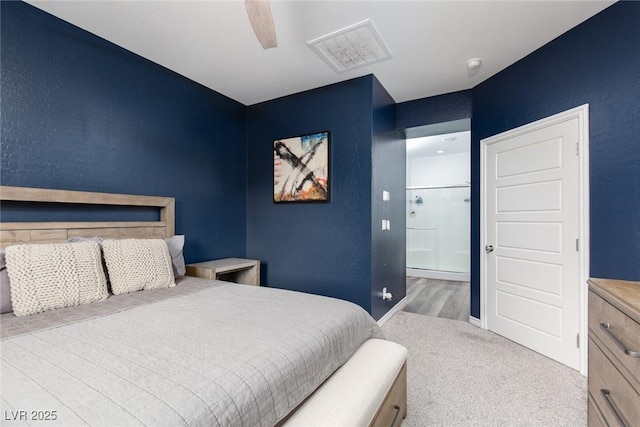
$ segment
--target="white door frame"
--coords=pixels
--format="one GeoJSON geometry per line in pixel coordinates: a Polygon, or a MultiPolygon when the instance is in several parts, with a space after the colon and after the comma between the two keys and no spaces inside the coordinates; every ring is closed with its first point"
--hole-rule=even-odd
{"type": "Polygon", "coordinates": [[[587,376],[587,303],[590,247],[589,242],[589,110],[588,103],[575,108],[481,140],[480,165],[480,245],[478,249],[480,253],[480,325],[483,329],[487,329],[487,321],[486,317],[487,303],[486,268],[487,256],[484,249],[486,242],[486,172],[487,150],[489,145],[533,131],[559,123],[577,118],[580,127],[579,158],[579,201],[580,205],[579,222],[579,273],[580,287],[579,292],[580,374],[587,376]]]}

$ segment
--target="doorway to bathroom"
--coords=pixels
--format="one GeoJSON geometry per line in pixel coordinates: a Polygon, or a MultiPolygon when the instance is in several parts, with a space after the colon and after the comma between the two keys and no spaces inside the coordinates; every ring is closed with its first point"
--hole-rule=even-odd
{"type": "Polygon", "coordinates": [[[471,119],[459,119],[458,120],[438,122],[405,129],[407,153],[406,162],[406,198],[405,203],[406,225],[406,303],[403,310],[412,313],[466,321],[470,321],[471,211],[471,119]]]}
{"type": "Polygon", "coordinates": [[[470,267],[470,131],[464,131],[417,138],[407,139],[407,180],[406,199],[407,231],[407,276],[468,282],[470,267]]]}
{"type": "Polygon", "coordinates": [[[471,204],[470,185],[470,130],[407,138],[406,238],[407,280],[407,304],[403,310],[414,313],[465,321],[469,321],[470,279],[470,208],[471,204]]]}
{"type": "Polygon", "coordinates": [[[407,194],[406,201],[407,229],[407,277],[463,282],[469,282],[471,205],[470,164],[471,131],[462,131],[407,139],[407,194]]]}

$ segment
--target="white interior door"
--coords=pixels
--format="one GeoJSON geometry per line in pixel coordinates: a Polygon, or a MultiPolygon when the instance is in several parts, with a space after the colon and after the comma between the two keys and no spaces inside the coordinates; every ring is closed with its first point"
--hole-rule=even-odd
{"type": "Polygon", "coordinates": [[[575,117],[565,120],[519,132],[510,131],[506,136],[498,136],[484,140],[484,243],[486,247],[484,263],[486,326],[491,330],[573,368],[580,369],[581,295],[581,270],[580,245],[581,226],[580,143],[583,136],[581,119],[575,117]]]}

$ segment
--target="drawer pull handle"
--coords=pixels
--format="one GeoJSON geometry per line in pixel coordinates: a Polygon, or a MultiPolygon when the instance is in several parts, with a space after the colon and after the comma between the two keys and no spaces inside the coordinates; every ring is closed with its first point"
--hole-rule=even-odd
{"type": "Polygon", "coordinates": [[[609,330],[610,324],[608,323],[600,323],[599,325],[601,329],[605,332],[624,353],[633,358],[640,358],[640,352],[634,351],[627,349],[613,333],[609,330]]]}
{"type": "Polygon", "coordinates": [[[626,425],[622,418],[618,412],[612,400],[610,391],[606,389],[601,389],[600,391],[608,406],[613,413],[619,425],[623,427],[626,427],[626,425]]]}
{"type": "Polygon", "coordinates": [[[400,406],[396,405],[394,405],[394,409],[396,409],[396,413],[393,419],[391,425],[390,423],[390,427],[394,427],[396,423],[397,418],[400,413],[401,409],[400,406]]]}

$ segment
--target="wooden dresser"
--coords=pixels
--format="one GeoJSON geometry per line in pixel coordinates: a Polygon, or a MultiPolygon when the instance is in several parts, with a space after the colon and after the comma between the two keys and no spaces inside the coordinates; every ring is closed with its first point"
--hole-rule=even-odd
{"type": "Polygon", "coordinates": [[[640,426],[640,282],[635,282],[601,279],[589,279],[589,332],[588,389],[589,393],[588,426],[640,426]]]}

